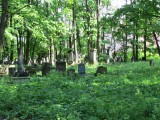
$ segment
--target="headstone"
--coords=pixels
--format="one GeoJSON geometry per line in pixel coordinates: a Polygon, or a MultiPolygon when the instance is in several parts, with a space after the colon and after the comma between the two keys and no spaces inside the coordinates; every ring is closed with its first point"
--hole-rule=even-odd
{"type": "Polygon", "coordinates": [[[153,60],[149,60],[150,67],[151,66],[155,65],[154,64],[154,61],[153,60]]]}
{"type": "Polygon", "coordinates": [[[107,67],[101,66],[100,65],[97,69],[95,74],[93,75],[96,76],[99,74],[107,74],[107,67]]]}
{"type": "Polygon", "coordinates": [[[36,69],[35,68],[31,68],[27,70],[29,71],[27,72],[31,75],[29,76],[36,75],[36,69]]]}
{"type": "Polygon", "coordinates": [[[70,69],[67,70],[67,74],[69,79],[72,80],[76,80],[78,78],[78,74],[76,72],[75,74],[75,69],[70,68],[70,69]]]}
{"type": "Polygon", "coordinates": [[[90,63],[95,64],[97,63],[97,49],[93,49],[90,53],[89,58],[90,63]]]}
{"type": "Polygon", "coordinates": [[[75,73],[75,69],[68,69],[67,72],[68,77],[69,76],[73,76],[75,73]]]}
{"type": "Polygon", "coordinates": [[[79,64],[78,65],[78,74],[83,75],[85,74],[85,64],[81,63],[79,64]]]}
{"type": "Polygon", "coordinates": [[[14,66],[9,66],[8,70],[9,68],[9,76],[14,76],[14,75],[16,71],[16,67],[14,66]]]}
{"type": "Polygon", "coordinates": [[[74,59],[74,55],[73,52],[69,52],[71,53],[68,53],[68,63],[69,65],[73,63],[74,59]]]}
{"type": "Polygon", "coordinates": [[[42,66],[42,76],[47,75],[51,69],[51,65],[52,67],[51,63],[44,63],[42,66]]]}
{"type": "Polygon", "coordinates": [[[25,71],[20,72],[18,73],[18,77],[28,77],[29,75],[29,73],[25,71]]]}
{"type": "Polygon", "coordinates": [[[64,61],[56,61],[56,70],[60,72],[66,72],[66,62],[64,61]]]}

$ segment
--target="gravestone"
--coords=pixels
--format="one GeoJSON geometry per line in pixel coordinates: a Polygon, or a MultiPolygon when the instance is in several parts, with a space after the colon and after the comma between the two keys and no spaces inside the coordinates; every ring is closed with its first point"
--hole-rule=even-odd
{"type": "Polygon", "coordinates": [[[36,73],[36,68],[32,67],[28,68],[26,68],[26,72],[27,70],[30,76],[37,74],[36,73]]]}
{"type": "Polygon", "coordinates": [[[85,74],[85,64],[81,63],[79,64],[78,65],[78,74],[83,75],[85,74]]]}
{"type": "Polygon", "coordinates": [[[74,56],[73,52],[69,52],[71,53],[68,53],[68,64],[71,65],[72,64],[74,60],[74,56]]]}
{"type": "Polygon", "coordinates": [[[68,69],[67,71],[67,75],[71,76],[75,74],[75,69],[68,69]]]}
{"type": "Polygon", "coordinates": [[[152,66],[154,65],[154,61],[153,60],[149,60],[149,65],[152,66]]]}
{"type": "Polygon", "coordinates": [[[90,53],[89,58],[89,62],[93,64],[96,64],[97,62],[97,49],[93,49],[90,53]]]}
{"type": "Polygon", "coordinates": [[[9,73],[9,76],[14,76],[14,75],[16,71],[16,69],[15,65],[10,65],[8,69],[9,73]]]}
{"type": "Polygon", "coordinates": [[[107,67],[103,66],[99,66],[97,69],[95,74],[93,75],[96,76],[99,74],[107,74],[107,67]]]}
{"type": "Polygon", "coordinates": [[[47,75],[51,69],[51,65],[52,67],[51,63],[44,63],[42,66],[42,76],[47,75]]]}
{"type": "Polygon", "coordinates": [[[29,73],[25,71],[20,71],[17,73],[17,77],[29,77],[29,73]]]}
{"type": "Polygon", "coordinates": [[[66,62],[64,61],[56,61],[56,70],[60,72],[66,72],[66,62]]]}
{"type": "Polygon", "coordinates": [[[108,65],[110,62],[110,47],[108,47],[107,50],[107,60],[106,61],[108,65]]]}

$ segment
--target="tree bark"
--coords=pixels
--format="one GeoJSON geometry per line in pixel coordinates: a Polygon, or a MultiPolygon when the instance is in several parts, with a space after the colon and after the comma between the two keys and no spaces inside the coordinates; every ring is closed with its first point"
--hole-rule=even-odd
{"type": "Polygon", "coordinates": [[[100,52],[100,10],[99,12],[100,4],[100,0],[96,0],[97,6],[97,12],[96,10],[97,18],[97,44],[96,42],[97,53],[99,56],[100,52]]]}
{"type": "Polygon", "coordinates": [[[147,45],[146,47],[147,35],[147,29],[145,27],[144,32],[144,53],[143,60],[146,60],[146,53],[147,45]]]}
{"type": "Polygon", "coordinates": [[[30,45],[31,33],[28,29],[27,31],[26,44],[26,53],[25,51],[26,56],[25,63],[26,65],[29,61],[29,53],[30,45]]]}
{"type": "Polygon", "coordinates": [[[80,36],[80,31],[78,25],[77,26],[76,30],[77,36],[77,40],[79,48],[79,50],[78,48],[80,54],[82,52],[82,48],[80,36]]]}
{"type": "Polygon", "coordinates": [[[138,43],[138,34],[136,32],[136,61],[138,61],[138,48],[139,50],[138,43]]]}
{"type": "Polygon", "coordinates": [[[5,29],[7,27],[8,15],[8,0],[2,0],[2,12],[0,26],[0,50],[2,48],[4,35],[5,29]]]}
{"type": "MultiPolygon", "coordinates": [[[[22,37],[22,31],[21,30],[17,30],[19,31],[19,39],[18,37],[19,41],[18,52],[18,72],[20,72],[24,71],[23,60],[23,50],[22,37]]],[[[18,40],[17,39],[17,41],[18,41],[18,40]]]]}
{"type": "Polygon", "coordinates": [[[134,60],[135,58],[135,33],[133,36],[132,49],[132,56],[134,60]]]}
{"type": "Polygon", "coordinates": [[[158,41],[158,39],[154,30],[153,29],[153,33],[152,31],[155,41],[156,41],[157,49],[159,55],[160,57],[160,47],[158,41]]]}
{"type": "Polygon", "coordinates": [[[73,34],[74,48],[75,62],[76,63],[78,63],[77,50],[77,44],[76,31],[76,9],[75,2],[74,0],[73,9],[72,7],[73,17],[73,22],[72,20],[73,24],[72,22],[73,28],[73,34]]]}
{"type": "Polygon", "coordinates": [[[88,41],[87,46],[88,46],[87,53],[88,53],[88,57],[89,59],[90,47],[90,12],[88,4],[88,0],[85,0],[86,7],[86,11],[88,15],[87,16],[87,25],[88,29],[87,32],[88,37],[87,35],[88,39],[87,37],[88,41]]]}

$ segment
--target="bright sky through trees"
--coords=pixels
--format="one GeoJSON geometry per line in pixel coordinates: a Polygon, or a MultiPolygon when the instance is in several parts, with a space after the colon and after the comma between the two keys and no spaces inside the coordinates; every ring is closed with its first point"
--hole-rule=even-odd
{"type": "Polygon", "coordinates": [[[125,4],[125,0],[111,0],[111,5],[116,8],[120,8],[121,6],[125,4]]]}

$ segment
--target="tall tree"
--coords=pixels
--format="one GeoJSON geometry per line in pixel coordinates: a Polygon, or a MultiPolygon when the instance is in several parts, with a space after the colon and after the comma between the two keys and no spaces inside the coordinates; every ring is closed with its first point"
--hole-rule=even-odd
{"type": "Polygon", "coordinates": [[[0,24],[0,50],[2,48],[4,35],[5,29],[7,27],[8,15],[8,0],[2,0],[2,12],[0,24]]]}
{"type": "Polygon", "coordinates": [[[96,45],[98,56],[100,53],[100,6],[101,0],[96,0],[96,4],[97,8],[96,12],[97,26],[97,41],[96,45]]]}

